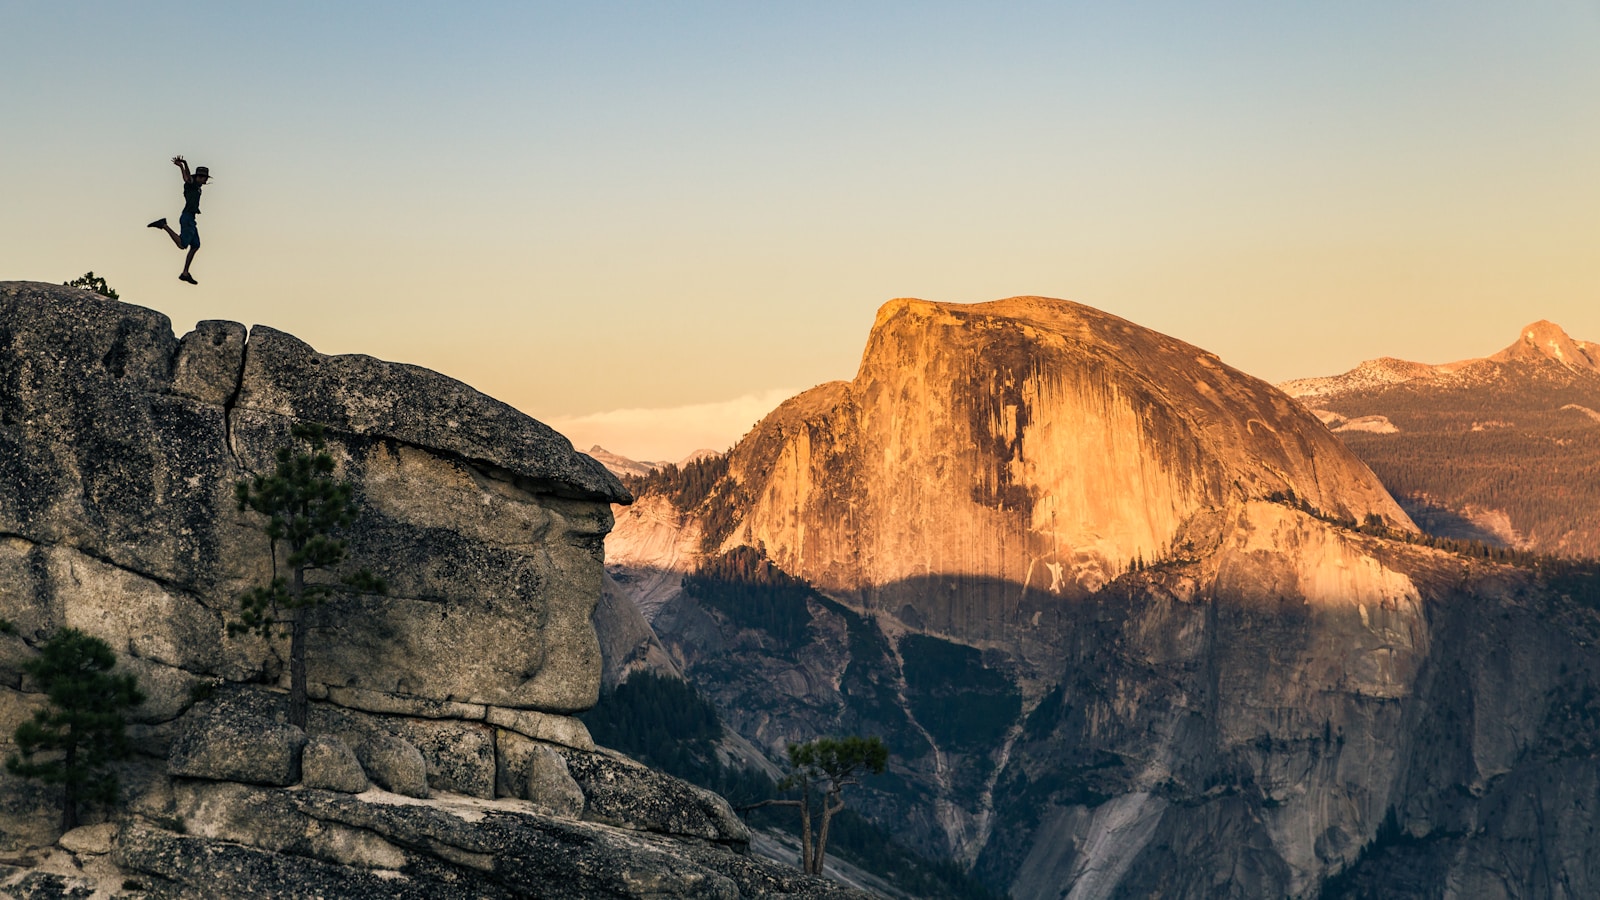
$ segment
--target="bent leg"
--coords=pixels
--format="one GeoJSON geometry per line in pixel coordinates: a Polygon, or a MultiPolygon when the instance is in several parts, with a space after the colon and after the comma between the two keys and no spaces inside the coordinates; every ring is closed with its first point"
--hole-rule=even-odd
{"type": "Polygon", "coordinates": [[[183,270],[179,278],[193,284],[195,281],[190,273],[190,266],[199,248],[198,242],[190,247],[186,257],[183,270]]]}
{"type": "Polygon", "coordinates": [[[178,278],[192,284],[196,283],[190,274],[190,265],[201,244],[195,219],[193,215],[185,215],[180,218],[181,233],[179,241],[180,248],[188,248],[189,252],[186,256],[183,271],[178,278]]]}

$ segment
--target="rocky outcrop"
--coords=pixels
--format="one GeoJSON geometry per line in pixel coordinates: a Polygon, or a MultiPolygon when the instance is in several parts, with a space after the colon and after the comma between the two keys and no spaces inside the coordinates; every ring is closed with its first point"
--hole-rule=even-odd
{"type": "Polygon", "coordinates": [[[1317,419],[1280,392],[1191,347],[1078,305],[1026,298],[968,307],[896,300],[881,311],[856,380],[819,387],[783,404],[731,452],[725,477],[678,513],[619,518],[620,543],[633,551],[618,584],[652,585],[655,629],[689,675],[740,732],[770,751],[821,734],[876,733],[892,747],[891,772],[855,802],[926,852],[959,861],[991,886],[1020,898],[1372,896],[1363,886],[1426,882],[1415,896],[1579,897],[1600,888],[1600,868],[1576,846],[1600,824],[1600,798],[1576,769],[1595,766],[1600,738],[1600,582],[1496,565],[1419,544],[1411,523],[1370,472],[1317,419]],[[678,549],[665,529],[706,534],[698,576],[683,588],[683,563],[638,548],[678,549]],[[741,546],[820,588],[809,592],[756,566],[703,566],[704,559],[741,546]]]}
{"type": "Polygon", "coordinates": [[[610,474],[535,421],[442,375],[364,357],[324,357],[290,336],[257,326],[247,345],[243,326],[209,321],[178,341],[164,316],[82,292],[11,283],[0,287],[0,383],[6,406],[0,426],[0,529],[7,537],[0,563],[26,589],[9,594],[4,613],[29,637],[69,624],[104,638],[143,665],[236,679],[270,674],[271,651],[227,637],[222,620],[244,585],[264,580],[270,565],[259,524],[235,509],[233,484],[266,468],[294,422],[327,424],[341,476],[357,483],[363,512],[349,539],[353,556],[389,579],[391,596],[332,606],[311,639],[313,692],[338,692],[341,705],[387,712],[447,704],[567,713],[593,704],[599,651],[588,620],[599,591],[601,542],[611,522],[608,504],[628,496],[610,474]]]}
{"type": "Polygon", "coordinates": [[[1559,366],[1572,376],[1600,375],[1600,343],[1572,339],[1559,325],[1542,319],[1523,328],[1514,343],[1485,358],[1469,358],[1438,365],[1411,362],[1388,357],[1363,362],[1353,369],[1340,375],[1294,379],[1278,385],[1287,393],[1315,407],[1326,398],[1334,399],[1384,389],[1393,385],[1440,386],[1452,383],[1481,383],[1494,380],[1504,374],[1502,367],[1528,363],[1536,367],[1559,366]]]}
{"type": "Polygon", "coordinates": [[[126,870],[141,873],[151,895],[178,898],[253,897],[427,898],[465,896],[496,898],[559,898],[706,897],[711,898],[864,896],[788,869],[698,843],[538,815],[507,801],[410,805],[391,795],[363,795],[227,786],[183,802],[196,804],[190,831],[182,834],[136,826],[123,829],[113,855],[126,870]],[[271,822],[272,838],[263,841],[261,821],[271,822]]]}
{"type": "Polygon", "coordinates": [[[179,340],[163,315],[71,288],[0,282],[0,617],[13,627],[0,636],[0,755],[9,754],[14,727],[44,702],[20,667],[55,629],[70,625],[107,641],[150,698],[132,713],[139,755],[121,771],[125,802],[112,812],[115,839],[46,849],[56,838],[53,790],[0,773],[0,860],[0,893],[63,896],[130,883],[154,897],[397,896],[828,896],[830,886],[747,858],[748,835],[719,798],[599,754],[575,713],[594,704],[601,681],[601,651],[590,619],[601,593],[603,538],[613,522],[609,505],[631,499],[613,475],[542,424],[439,373],[361,356],[327,356],[272,328],[205,321],[179,340]],[[286,721],[284,642],[229,636],[240,592],[272,575],[262,524],[235,504],[234,484],[266,469],[300,422],[323,423],[339,477],[353,484],[360,514],[347,534],[351,568],[368,567],[388,580],[389,595],[339,598],[316,611],[309,642],[310,724],[305,732],[286,721]]]}
{"type": "MultiPolygon", "coordinates": [[[[639,584],[622,586],[609,573],[603,581],[601,597],[594,615],[596,630],[601,642],[603,688],[614,688],[637,671],[647,671],[676,676],[680,674],[633,598],[639,584]]],[[[664,569],[656,575],[669,592],[675,591],[678,573],[664,569]]]]}

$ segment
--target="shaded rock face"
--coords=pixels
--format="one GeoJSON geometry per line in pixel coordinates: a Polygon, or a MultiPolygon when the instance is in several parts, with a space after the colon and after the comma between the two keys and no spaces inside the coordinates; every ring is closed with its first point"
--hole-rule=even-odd
{"type": "Polygon", "coordinates": [[[826,881],[693,839],[629,831],[594,823],[549,818],[513,801],[410,803],[392,795],[353,795],[317,790],[295,791],[222,784],[186,786],[177,801],[189,826],[184,834],[142,825],[122,829],[111,856],[124,870],[135,872],[153,896],[181,898],[256,897],[432,898],[466,896],[488,898],[631,898],[702,897],[729,900],[760,897],[829,898],[867,897],[826,881]]]}
{"type": "Polygon", "coordinates": [[[323,422],[342,477],[355,482],[362,512],[349,537],[353,565],[367,565],[389,579],[390,597],[341,600],[324,609],[310,640],[312,693],[339,692],[344,705],[453,702],[566,713],[591,706],[598,690],[598,648],[589,620],[600,587],[602,539],[611,522],[608,503],[628,498],[613,476],[540,424],[437,373],[363,357],[324,357],[291,337],[259,326],[247,342],[243,326],[209,321],[178,341],[161,315],[76,291],[8,282],[0,288],[0,565],[11,584],[0,609],[30,639],[68,624],[103,638],[139,665],[235,679],[272,676],[280,649],[228,638],[222,626],[243,587],[270,577],[266,540],[253,516],[237,511],[232,487],[242,476],[270,470],[273,453],[297,422],[323,422]]]}
{"type": "Polygon", "coordinates": [[[715,535],[708,552],[748,542],[821,590],[777,591],[772,580],[698,576],[664,602],[659,587],[682,562],[651,562],[640,548],[678,546],[655,533],[669,517],[627,517],[619,527],[656,530],[622,537],[634,553],[618,584],[650,585],[654,626],[666,647],[743,735],[770,751],[822,734],[877,733],[892,747],[891,770],[855,803],[926,853],[957,859],[989,885],[1020,898],[1319,896],[1431,873],[1419,896],[1584,896],[1600,885],[1600,868],[1576,846],[1600,829],[1600,798],[1576,769],[1596,766],[1600,734],[1600,589],[1405,543],[1411,522],[1323,425],[1283,395],[1185,346],[1075,305],[1019,300],[964,308],[897,300],[883,309],[856,381],[819,387],[777,409],[730,456],[727,477],[674,527],[715,535]],[[1075,511],[1046,531],[1039,509],[1075,511]]]}
{"type": "MultiPolygon", "coordinates": [[[[601,642],[603,688],[612,689],[636,672],[649,671],[669,675],[681,675],[639,608],[632,599],[636,585],[621,586],[608,574],[603,582],[601,597],[594,615],[596,632],[601,642]]],[[[672,572],[662,570],[663,581],[677,581],[672,572]]]]}
{"type": "Polygon", "coordinates": [[[304,749],[302,759],[303,784],[309,788],[339,791],[347,793],[362,793],[370,787],[370,782],[354,751],[342,740],[328,735],[318,735],[309,739],[304,749]]]}
{"type": "Polygon", "coordinates": [[[229,691],[221,700],[205,703],[181,719],[168,753],[168,772],[173,776],[285,786],[300,782],[302,755],[308,739],[302,729],[288,724],[278,695],[255,691],[229,691]]]}

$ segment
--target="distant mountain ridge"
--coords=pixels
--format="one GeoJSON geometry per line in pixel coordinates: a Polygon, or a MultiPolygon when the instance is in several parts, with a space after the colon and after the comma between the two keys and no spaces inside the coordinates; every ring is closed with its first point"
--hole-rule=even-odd
{"type": "Polygon", "coordinates": [[[1298,398],[1327,396],[1439,376],[1441,367],[1405,361],[1390,357],[1363,362],[1354,369],[1337,376],[1315,377],[1291,380],[1277,385],[1287,393],[1298,398]]]}
{"type": "Polygon", "coordinates": [[[641,477],[662,469],[670,465],[682,466],[705,457],[718,455],[716,451],[704,448],[696,450],[674,463],[665,461],[638,461],[610,451],[597,444],[592,446],[587,455],[593,458],[618,477],[641,477]]]}
{"type": "Polygon", "coordinates": [[[1600,557],[1600,343],[1573,339],[1558,325],[1542,319],[1523,328],[1514,343],[1489,356],[1434,366],[1389,358],[1368,361],[1341,375],[1286,381],[1279,387],[1305,404],[1377,474],[1417,524],[1437,535],[1566,556],[1600,557]]]}
{"type": "Polygon", "coordinates": [[[1444,383],[1492,378],[1501,365],[1522,362],[1535,363],[1554,362],[1575,373],[1600,375],[1600,343],[1574,340],[1559,326],[1546,320],[1540,320],[1524,328],[1517,341],[1487,358],[1473,358],[1437,365],[1406,361],[1391,357],[1369,360],[1340,375],[1294,379],[1280,383],[1278,387],[1291,396],[1301,399],[1332,397],[1412,382],[1444,383]]]}

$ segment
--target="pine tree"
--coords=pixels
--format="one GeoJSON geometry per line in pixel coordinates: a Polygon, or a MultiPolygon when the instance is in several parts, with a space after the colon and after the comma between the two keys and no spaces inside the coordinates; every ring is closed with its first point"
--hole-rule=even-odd
{"type": "Polygon", "coordinates": [[[77,287],[90,290],[114,300],[119,298],[118,292],[111,288],[103,277],[96,276],[92,270],[69,282],[64,282],[65,286],[77,287]]]}
{"type": "Polygon", "coordinates": [[[272,566],[271,582],[252,588],[242,596],[239,619],[228,623],[229,634],[256,633],[266,637],[287,632],[290,639],[290,723],[304,730],[308,719],[306,648],[310,611],[341,592],[386,593],[386,583],[365,568],[335,583],[308,580],[307,574],[338,566],[347,557],[347,545],[333,534],[353,524],[356,512],[353,485],[333,478],[334,460],[326,451],[325,430],[321,424],[295,424],[291,433],[309,449],[278,448],[274,473],[238,482],[235,494],[240,510],[252,510],[268,518],[265,526],[272,566]]]}
{"type": "Polygon", "coordinates": [[[790,743],[787,748],[791,772],[779,785],[781,790],[799,789],[800,795],[798,800],[768,800],[748,808],[770,805],[798,806],[801,816],[801,867],[807,874],[822,875],[832,817],[843,809],[842,791],[845,787],[860,784],[864,773],[881,774],[887,765],[888,750],[879,738],[852,736],[843,739],[821,738],[802,744],[790,743]],[[813,789],[822,790],[819,804],[814,807],[813,789]],[[814,830],[813,813],[821,817],[814,830]]]}
{"type": "Polygon", "coordinates": [[[108,643],[70,627],[57,631],[41,648],[40,655],[23,666],[45,692],[51,705],[17,727],[14,737],[19,752],[6,760],[7,769],[15,774],[63,786],[62,832],[76,828],[79,802],[115,802],[118,789],[117,777],[106,766],[132,753],[126,736],[124,711],[144,701],[134,676],[108,674],[117,661],[108,643]]]}

